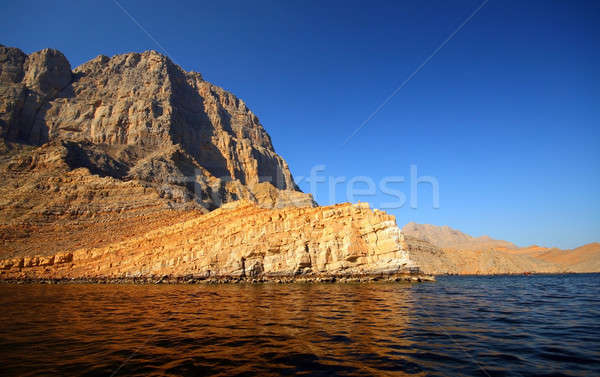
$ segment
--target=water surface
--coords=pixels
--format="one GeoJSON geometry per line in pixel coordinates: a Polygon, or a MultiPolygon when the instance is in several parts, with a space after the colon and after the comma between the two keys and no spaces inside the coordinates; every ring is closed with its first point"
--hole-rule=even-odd
{"type": "Polygon", "coordinates": [[[71,375],[94,376],[129,375],[284,375],[298,374],[321,375],[462,375],[485,376],[521,375],[554,376],[559,375],[582,376],[600,375],[600,274],[578,275],[493,277],[440,277],[436,283],[409,284],[397,283],[346,284],[236,285],[209,286],[201,285],[0,285],[0,375],[71,375]]]}

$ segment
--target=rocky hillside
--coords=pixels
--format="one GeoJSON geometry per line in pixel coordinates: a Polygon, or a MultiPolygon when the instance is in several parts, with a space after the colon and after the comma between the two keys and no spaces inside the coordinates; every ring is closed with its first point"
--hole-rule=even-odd
{"type": "Polygon", "coordinates": [[[473,237],[448,226],[438,226],[427,224],[417,224],[411,221],[402,228],[403,233],[429,242],[439,247],[447,249],[468,250],[486,250],[509,249],[518,247],[510,242],[499,240],[495,240],[488,236],[473,237]]]}
{"type": "MultiPolygon", "coordinates": [[[[247,199],[268,207],[314,206],[311,196],[301,193],[295,184],[286,162],[275,152],[269,136],[256,117],[243,102],[230,93],[203,80],[199,73],[184,71],[164,56],[153,51],[123,54],[111,57],[100,56],[72,70],[68,61],[60,51],[47,49],[27,55],[17,48],[0,47],[0,111],[1,169],[9,178],[2,188],[20,186],[18,198],[5,199],[0,214],[3,223],[21,219],[29,213],[28,202],[38,203],[28,220],[36,222],[39,211],[46,218],[53,216],[59,218],[72,212],[95,212],[94,208],[82,206],[81,196],[97,194],[98,188],[106,184],[105,195],[110,195],[110,187],[126,183],[135,190],[146,190],[144,195],[160,197],[160,205],[212,210],[229,201],[247,199]],[[70,196],[75,185],[66,185],[59,180],[67,174],[78,170],[77,199],[72,207],[70,196]],[[60,205],[45,208],[38,199],[46,197],[52,201],[64,199],[60,205]],[[41,184],[48,179],[39,176],[60,172],[50,184],[41,184]]],[[[157,205],[156,198],[135,198],[140,207],[157,205]]],[[[112,208],[113,200],[94,197],[103,207],[112,208]]]]}
{"type": "Polygon", "coordinates": [[[317,206],[310,195],[302,193],[295,184],[286,162],[275,152],[269,136],[256,117],[243,102],[230,93],[203,80],[199,73],[184,71],[166,57],[153,51],[98,57],[74,69],[59,51],[47,49],[27,55],[17,48],[0,46],[0,253],[7,276],[122,276],[134,274],[201,274],[239,275],[246,268],[277,274],[294,274],[315,269],[321,274],[370,273],[414,265],[407,256],[426,272],[473,274],[578,271],[600,271],[598,244],[568,251],[536,247],[520,249],[510,242],[471,236],[450,228],[410,223],[400,232],[391,216],[359,206],[344,205],[331,208],[305,209],[317,206]]]}
{"type": "Polygon", "coordinates": [[[324,278],[361,279],[365,278],[410,279],[416,278],[405,271],[412,265],[407,253],[402,247],[400,231],[393,216],[370,210],[366,204],[344,204],[327,207],[271,210],[260,208],[248,201],[237,201],[207,214],[199,214],[174,224],[162,226],[148,232],[139,232],[124,240],[97,247],[90,244],[74,251],[45,256],[20,257],[0,261],[0,279],[107,279],[154,279],[165,275],[193,280],[218,279],[228,281],[244,278],[257,279],[320,279],[324,278]]]}
{"type": "Polygon", "coordinates": [[[556,248],[546,248],[537,246],[508,250],[506,252],[511,254],[524,255],[559,266],[567,271],[583,273],[588,272],[600,272],[600,243],[595,242],[573,249],[564,250],[556,248]]]}
{"type": "Polygon", "coordinates": [[[542,273],[581,272],[600,272],[600,243],[589,244],[573,250],[564,250],[533,246],[520,248],[512,243],[505,241],[493,239],[487,236],[473,237],[464,233],[446,226],[438,226],[423,224],[408,223],[402,230],[405,235],[405,248],[409,251],[411,259],[425,272],[435,274],[498,274],[531,272],[542,273]]]}
{"type": "Polygon", "coordinates": [[[16,48],[0,47],[0,202],[0,278],[118,278],[171,276],[199,278],[279,277],[394,274],[412,265],[400,242],[401,235],[393,217],[358,204],[316,208],[312,197],[299,191],[285,161],[276,154],[270,138],[254,114],[235,96],[207,82],[196,72],[185,72],[164,56],[152,51],[96,58],[74,69],[59,51],[47,49],[28,55],[16,48]]]}

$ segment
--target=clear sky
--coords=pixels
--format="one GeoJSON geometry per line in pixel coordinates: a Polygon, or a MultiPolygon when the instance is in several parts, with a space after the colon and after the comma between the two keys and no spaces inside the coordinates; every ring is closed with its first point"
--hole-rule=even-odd
{"type": "MultiPolygon", "coordinates": [[[[337,184],[336,198],[330,197],[328,182],[316,184],[316,197],[320,204],[346,200],[347,181],[356,176],[368,176],[378,185],[383,177],[404,176],[406,181],[387,185],[406,194],[407,202],[403,207],[391,210],[400,226],[409,221],[451,226],[473,235],[488,235],[523,245],[536,244],[569,248],[600,239],[600,1],[489,1],[345,146],[343,141],[451,35],[481,3],[477,0],[428,1],[296,1],[158,2],[119,0],[121,4],[183,69],[201,72],[205,79],[235,93],[254,111],[272,137],[277,152],[287,160],[303,191],[310,191],[309,181],[301,180],[314,166],[326,165],[320,176],[346,178],[346,183],[337,184]],[[435,176],[439,183],[439,208],[433,208],[431,184],[419,184],[417,208],[410,207],[410,165],[416,165],[419,176],[435,176]]],[[[27,54],[46,47],[61,49],[74,67],[96,56],[160,48],[113,0],[101,1],[22,1],[1,3],[0,43],[21,48],[27,54]]],[[[354,197],[378,207],[392,199],[378,190],[374,196],[354,197]]]]}

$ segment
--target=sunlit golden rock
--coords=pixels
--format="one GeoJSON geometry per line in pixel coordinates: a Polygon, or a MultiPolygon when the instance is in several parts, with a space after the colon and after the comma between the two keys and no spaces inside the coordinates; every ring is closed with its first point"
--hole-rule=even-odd
{"type": "Polygon", "coordinates": [[[98,248],[84,247],[69,253],[60,253],[52,256],[28,258],[26,262],[2,261],[2,278],[73,278],[171,276],[216,277],[285,277],[317,274],[325,276],[395,274],[413,266],[406,251],[402,248],[400,231],[393,216],[380,211],[373,211],[363,204],[342,204],[328,207],[271,209],[262,208],[249,201],[240,201],[227,204],[217,210],[171,225],[155,229],[144,234],[134,234],[130,238],[98,248]]]}

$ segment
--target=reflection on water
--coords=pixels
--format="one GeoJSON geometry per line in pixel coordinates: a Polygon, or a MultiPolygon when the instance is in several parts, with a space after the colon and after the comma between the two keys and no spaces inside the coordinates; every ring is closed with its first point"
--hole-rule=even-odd
{"type": "Polygon", "coordinates": [[[327,284],[188,286],[23,285],[19,286],[0,285],[0,375],[10,375],[193,375],[269,375],[292,374],[330,375],[505,375],[509,374],[548,375],[598,375],[600,371],[600,275],[566,276],[441,278],[435,283],[417,284],[327,284]]]}

